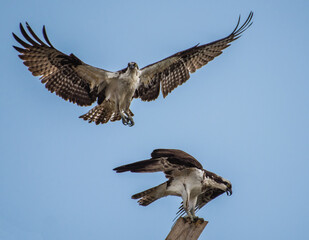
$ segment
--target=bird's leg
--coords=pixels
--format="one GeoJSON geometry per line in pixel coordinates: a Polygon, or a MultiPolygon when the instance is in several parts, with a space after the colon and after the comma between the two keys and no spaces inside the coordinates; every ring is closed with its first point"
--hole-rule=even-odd
{"type": "Polygon", "coordinates": [[[190,192],[187,191],[187,188],[185,184],[183,184],[184,188],[183,195],[182,193],[183,203],[183,207],[186,213],[187,213],[187,217],[186,218],[191,220],[192,222],[194,221],[194,217],[191,212],[190,209],[190,205],[189,201],[190,197],[190,192]]]}
{"type": "Polygon", "coordinates": [[[194,221],[194,217],[189,210],[187,213],[188,216],[186,217],[189,218],[193,223],[194,221]]]}
{"type": "Polygon", "coordinates": [[[120,107],[120,104],[118,99],[115,104],[116,105],[115,107],[117,112],[115,113],[118,114],[119,114],[122,120],[122,122],[124,125],[128,125],[129,124],[129,120],[128,118],[123,112],[120,107]]]}
{"type": "Polygon", "coordinates": [[[125,111],[124,111],[127,116],[128,124],[131,128],[134,124],[134,122],[133,118],[130,113],[130,104],[131,102],[129,98],[127,102],[126,100],[125,109],[125,111]]]}
{"type": "Polygon", "coordinates": [[[191,215],[194,221],[197,221],[199,219],[195,214],[195,209],[197,201],[197,196],[192,196],[191,194],[191,197],[189,201],[188,208],[191,215]]]}
{"type": "Polygon", "coordinates": [[[121,116],[122,122],[124,125],[129,125],[130,127],[129,122],[129,120],[127,116],[122,112],[119,112],[120,116],[121,116]]]}
{"type": "MultiPolygon", "coordinates": [[[[195,222],[199,220],[200,218],[195,215],[194,211],[190,210],[189,211],[185,210],[187,214],[188,215],[184,217],[186,221],[195,222]]],[[[204,221],[203,219],[200,220],[204,221]]]]}
{"type": "Polygon", "coordinates": [[[189,211],[192,217],[191,219],[194,223],[195,222],[198,220],[200,220],[198,219],[200,218],[195,215],[195,211],[193,207],[190,211],[189,211]]]}
{"type": "Polygon", "coordinates": [[[183,184],[184,188],[183,195],[182,193],[183,203],[183,207],[185,211],[187,214],[187,218],[191,220],[191,222],[195,222],[199,219],[195,214],[195,208],[197,200],[197,196],[191,195],[191,193],[189,189],[187,188],[186,184],[183,184]]]}

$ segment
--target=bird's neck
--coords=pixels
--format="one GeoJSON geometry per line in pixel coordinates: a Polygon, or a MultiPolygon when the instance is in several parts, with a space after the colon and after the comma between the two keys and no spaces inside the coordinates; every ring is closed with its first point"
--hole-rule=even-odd
{"type": "Polygon", "coordinates": [[[127,68],[126,75],[133,77],[138,77],[139,75],[139,70],[134,68],[134,69],[127,68]]]}

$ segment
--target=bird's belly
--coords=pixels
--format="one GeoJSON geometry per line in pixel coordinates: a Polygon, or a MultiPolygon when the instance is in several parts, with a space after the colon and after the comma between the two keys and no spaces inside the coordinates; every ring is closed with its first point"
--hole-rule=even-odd
{"type": "Polygon", "coordinates": [[[136,88],[136,84],[128,79],[124,78],[120,78],[111,83],[106,91],[106,98],[111,100],[115,102],[119,102],[120,103],[126,100],[131,100],[134,94],[136,88]]]}
{"type": "Polygon", "coordinates": [[[176,196],[182,196],[184,191],[184,189],[183,182],[181,181],[173,180],[171,184],[168,186],[167,190],[168,194],[176,196]]]}
{"type": "Polygon", "coordinates": [[[182,196],[187,195],[185,194],[190,193],[191,197],[193,197],[199,195],[202,191],[202,176],[203,172],[200,170],[197,170],[193,171],[189,171],[185,174],[181,176],[177,177],[174,178],[171,184],[168,189],[171,193],[175,193],[172,195],[182,196]]]}
{"type": "Polygon", "coordinates": [[[190,186],[191,187],[190,191],[191,195],[191,197],[194,197],[200,195],[202,191],[202,186],[201,184],[198,184],[190,186]]]}
{"type": "Polygon", "coordinates": [[[198,169],[198,170],[193,171],[189,173],[189,174],[186,178],[186,186],[188,191],[190,192],[192,198],[193,197],[199,195],[202,191],[202,185],[203,175],[203,171],[202,171],[198,169]]]}

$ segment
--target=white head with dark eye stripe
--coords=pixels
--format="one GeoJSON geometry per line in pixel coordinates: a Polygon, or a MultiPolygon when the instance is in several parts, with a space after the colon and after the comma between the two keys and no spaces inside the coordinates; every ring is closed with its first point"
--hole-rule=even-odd
{"type": "Polygon", "coordinates": [[[128,64],[128,68],[132,70],[135,69],[139,69],[138,65],[134,62],[129,62],[128,64]]]}
{"type": "Polygon", "coordinates": [[[207,182],[207,185],[211,185],[212,187],[217,188],[227,193],[227,195],[232,195],[232,185],[230,181],[223,178],[211,172],[204,170],[205,172],[205,182],[207,182]]]}
{"type": "Polygon", "coordinates": [[[225,180],[224,183],[226,187],[225,193],[226,192],[228,196],[232,195],[232,185],[230,181],[223,179],[225,180]]]}

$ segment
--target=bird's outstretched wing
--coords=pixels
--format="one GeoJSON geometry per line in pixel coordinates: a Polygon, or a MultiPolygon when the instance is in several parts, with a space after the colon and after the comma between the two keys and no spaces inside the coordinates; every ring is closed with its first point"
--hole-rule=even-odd
{"type": "Polygon", "coordinates": [[[22,40],[13,33],[15,40],[25,48],[13,46],[20,54],[19,56],[32,74],[35,76],[41,76],[41,81],[50,92],[55,92],[56,94],[64,99],[82,106],[87,106],[92,104],[97,98],[98,90],[98,86],[108,80],[108,74],[112,74],[110,72],[97,68],[91,66],[84,63],[73,54],[67,55],[54,48],[47,36],[45,26],[43,28],[43,35],[46,43],[41,40],[26,22],[26,26],[30,35],[26,31],[22,24],[20,24],[20,30],[23,36],[28,42],[28,43],[22,40]]]}
{"type": "Polygon", "coordinates": [[[173,89],[187,81],[190,77],[189,73],[193,73],[198,69],[205,65],[210,61],[221,54],[223,49],[227,48],[230,44],[232,42],[238,38],[245,30],[251,26],[252,22],[253,12],[250,13],[244,24],[239,27],[240,21],[240,16],[236,26],[232,33],[226,37],[216,41],[203,45],[197,45],[189,49],[177,53],[160,61],[147,66],[141,69],[140,84],[134,96],[140,98],[144,101],[149,101],[154,100],[158,97],[160,90],[160,85],[163,97],[166,97],[173,89]]]}
{"type": "Polygon", "coordinates": [[[193,157],[187,153],[180,150],[174,149],[155,149],[151,155],[151,159],[141,161],[130,164],[125,165],[115,168],[114,170],[119,173],[128,171],[135,172],[157,172],[161,171],[165,173],[166,177],[169,178],[179,174],[183,170],[187,168],[194,168],[203,169],[201,164],[193,157]]]}

